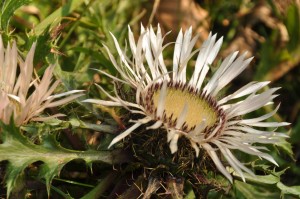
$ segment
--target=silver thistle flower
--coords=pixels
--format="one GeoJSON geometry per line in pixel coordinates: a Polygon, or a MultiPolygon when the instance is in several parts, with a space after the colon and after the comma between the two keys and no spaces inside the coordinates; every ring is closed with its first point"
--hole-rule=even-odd
{"type": "Polygon", "coordinates": [[[94,99],[90,99],[83,101],[108,106],[115,106],[124,107],[134,113],[142,115],[142,119],[131,121],[133,125],[112,140],[110,147],[130,134],[141,125],[152,123],[146,129],[153,129],[164,128],[167,133],[167,137],[172,154],[178,150],[177,141],[182,136],[188,138],[198,157],[200,148],[206,150],[220,172],[232,182],[232,177],[221,162],[216,151],[220,151],[229,164],[245,182],[244,171],[254,176],[253,172],[237,159],[232,152],[234,149],[263,158],[277,165],[272,156],[266,152],[267,148],[252,144],[259,143],[277,143],[287,135],[275,132],[277,127],[289,125],[285,122],[264,122],[278,110],[279,106],[272,112],[256,118],[248,119],[243,119],[242,116],[270,104],[275,97],[274,92],[279,88],[273,88],[258,92],[270,82],[251,82],[233,93],[225,97],[219,97],[219,92],[246,68],[253,58],[246,59],[246,52],[237,58],[238,52],[234,52],[223,60],[221,65],[208,82],[203,82],[222,44],[222,38],[216,40],[216,35],[210,35],[199,49],[192,51],[198,36],[192,37],[192,27],[184,33],[180,31],[175,43],[172,71],[168,71],[163,58],[163,51],[170,43],[163,45],[163,37],[159,25],[156,34],[152,28],[146,29],[142,26],[140,36],[136,44],[132,31],[129,26],[129,44],[132,55],[132,60],[121,49],[116,38],[112,35],[120,59],[120,63],[114,58],[109,49],[105,46],[111,61],[121,76],[121,79],[100,70],[99,72],[117,81],[127,84],[136,91],[135,101],[131,102],[121,98],[117,93],[113,97],[100,86],[96,85],[111,99],[109,101],[94,99]],[[192,77],[188,78],[186,73],[188,61],[198,52],[192,77]],[[258,127],[273,127],[274,131],[266,131],[255,128],[258,127]]]}
{"type": "Polygon", "coordinates": [[[75,90],[53,95],[52,94],[60,82],[59,80],[53,81],[52,79],[53,75],[54,65],[49,66],[44,73],[42,79],[33,76],[33,60],[36,44],[34,42],[24,61],[18,54],[18,50],[15,41],[11,48],[9,43],[7,48],[4,47],[1,35],[0,37],[0,92],[0,99],[1,103],[0,108],[0,120],[8,124],[13,114],[15,125],[19,126],[33,120],[38,121],[44,121],[54,117],[63,116],[63,114],[57,114],[47,117],[42,117],[38,116],[45,110],[43,109],[59,106],[65,104],[83,95],[83,90],[75,90]]]}

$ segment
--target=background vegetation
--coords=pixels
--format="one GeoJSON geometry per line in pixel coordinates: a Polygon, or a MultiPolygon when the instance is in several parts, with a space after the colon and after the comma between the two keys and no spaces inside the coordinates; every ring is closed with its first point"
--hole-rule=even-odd
{"type": "MultiPolygon", "coordinates": [[[[30,123],[19,128],[14,127],[13,123],[9,125],[1,124],[0,165],[0,176],[1,180],[0,197],[23,198],[47,198],[49,193],[51,198],[126,198],[148,197],[159,198],[192,198],[197,197],[222,198],[296,198],[300,196],[300,119],[299,115],[300,111],[300,4],[298,0],[272,1],[256,0],[212,1],[172,0],[141,0],[137,1],[125,0],[6,0],[1,2],[0,29],[5,45],[15,39],[21,53],[27,54],[33,41],[38,41],[34,60],[36,73],[41,76],[48,65],[56,63],[55,77],[62,80],[61,90],[82,89],[86,90],[86,96],[57,110],[53,109],[47,111],[52,114],[58,111],[67,114],[66,118],[52,120],[46,123],[30,123]],[[233,50],[248,51],[248,56],[256,56],[251,65],[231,84],[230,91],[235,90],[249,81],[272,81],[270,87],[281,87],[274,104],[282,103],[278,113],[273,117],[273,121],[286,121],[292,124],[288,127],[279,130],[289,133],[290,137],[284,145],[270,148],[280,166],[279,168],[270,167],[259,161],[251,162],[261,176],[256,179],[250,179],[247,184],[237,180],[232,186],[221,177],[207,171],[205,179],[201,176],[191,178],[173,175],[173,178],[152,178],[151,172],[163,173],[168,171],[158,167],[147,168],[143,161],[135,157],[131,150],[125,147],[107,152],[107,147],[112,138],[121,130],[127,113],[117,109],[106,109],[81,103],[82,98],[106,98],[93,84],[98,83],[111,91],[113,87],[109,79],[100,75],[91,68],[104,70],[117,75],[109,60],[102,44],[106,45],[114,52],[114,46],[109,32],[113,33],[124,47],[129,24],[138,37],[141,22],[145,26],[152,24],[155,28],[159,22],[165,33],[172,29],[171,34],[166,37],[166,41],[173,41],[179,29],[184,29],[192,25],[194,32],[200,33],[199,47],[210,31],[224,37],[224,43],[219,58],[223,58],[233,50]]],[[[172,59],[172,51],[165,53],[166,63],[170,63],[172,59]]],[[[254,114],[263,114],[271,110],[263,109],[254,114]]],[[[250,163],[249,157],[242,157],[250,163]]]]}

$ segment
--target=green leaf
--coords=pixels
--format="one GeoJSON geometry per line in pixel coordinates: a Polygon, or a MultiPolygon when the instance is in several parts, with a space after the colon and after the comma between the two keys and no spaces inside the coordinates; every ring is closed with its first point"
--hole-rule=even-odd
{"type": "MultiPolygon", "coordinates": [[[[278,172],[276,172],[274,171],[267,175],[257,175],[253,176],[247,173],[243,173],[244,176],[247,182],[250,182],[258,184],[275,184],[279,182],[280,182],[280,176],[289,168],[287,168],[282,170],[278,172]]],[[[234,176],[239,177],[239,175],[237,175],[237,173],[232,170],[234,176]]]]}
{"type": "Polygon", "coordinates": [[[295,160],[293,152],[291,143],[289,143],[289,142],[285,140],[281,140],[280,142],[276,143],[276,146],[280,147],[288,156],[294,160],[295,160]]]}
{"type": "MultiPolygon", "coordinates": [[[[284,186],[280,181],[280,176],[289,168],[287,168],[278,172],[272,171],[265,169],[265,172],[270,172],[270,174],[266,175],[260,175],[252,176],[246,173],[243,173],[246,179],[246,182],[242,182],[238,180],[234,180],[234,186],[237,191],[237,195],[234,197],[238,198],[242,197],[238,195],[240,195],[244,196],[241,198],[279,198],[279,194],[280,194],[279,190],[276,190],[276,186],[280,189],[279,185],[284,186]]],[[[238,177],[234,171],[233,174],[234,175],[238,177]]],[[[292,189],[295,193],[296,190],[292,189]]]]}
{"type": "Polygon", "coordinates": [[[8,164],[5,178],[7,189],[7,196],[9,196],[12,191],[17,191],[19,187],[22,187],[24,175],[23,174],[26,167],[31,164],[38,161],[42,161],[43,163],[40,168],[39,173],[40,178],[45,178],[47,189],[49,194],[51,181],[56,176],[58,176],[64,165],[70,161],[76,159],[84,159],[89,165],[94,161],[99,161],[110,164],[120,163],[128,161],[128,156],[121,151],[95,151],[91,150],[85,151],[77,151],[64,148],[56,141],[55,135],[51,134],[44,135],[41,144],[39,145],[33,143],[20,133],[20,129],[14,125],[13,121],[8,125],[0,122],[2,140],[2,144],[0,144],[0,161],[8,161],[8,164]]]}
{"type": "Polygon", "coordinates": [[[280,180],[280,178],[278,176],[270,174],[269,175],[257,176],[259,175],[253,176],[252,176],[246,173],[244,173],[244,177],[245,177],[247,182],[252,182],[260,184],[275,184],[279,182],[280,180]]]}
{"type": "Polygon", "coordinates": [[[293,186],[289,187],[280,182],[276,184],[278,185],[277,186],[281,191],[281,193],[282,195],[287,194],[298,195],[296,196],[300,197],[300,186],[293,186]]]}
{"type": "Polygon", "coordinates": [[[185,199],[192,199],[196,198],[195,194],[193,189],[190,189],[186,194],[184,198],[185,199]]]}
{"type": "MultiPolygon", "coordinates": [[[[43,34],[41,34],[37,36],[35,35],[31,37],[29,37],[29,39],[26,45],[28,50],[30,49],[34,41],[37,45],[36,46],[34,58],[34,65],[36,65],[42,62],[43,63],[47,63],[47,59],[51,58],[55,60],[54,56],[51,52],[51,39],[50,32],[49,28],[46,28],[43,34]]],[[[50,64],[56,64],[54,63],[56,62],[52,63],[50,64]]],[[[44,71],[46,69],[45,67],[44,71]]],[[[40,71],[39,72],[40,74],[40,71]]]]}
{"type": "Polygon", "coordinates": [[[82,128],[85,129],[90,129],[101,132],[110,133],[114,133],[118,130],[117,127],[111,125],[101,124],[94,124],[82,121],[77,118],[71,118],[69,121],[73,128],[76,127],[82,128]]]}
{"type": "Polygon", "coordinates": [[[114,133],[118,130],[116,126],[105,124],[94,124],[83,121],[77,118],[73,117],[68,121],[61,120],[57,118],[53,118],[42,123],[30,123],[25,125],[21,127],[21,129],[34,135],[41,135],[49,132],[53,132],[66,129],[71,127],[72,129],[79,128],[86,129],[90,129],[96,131],[108,133],[114,133]]]}
{"type": "Polygon", "coordinates": [[[1,9],[0,18],[0,24],[1,30],[6,30],[11,17],[18,8],[30,2],[30,0],[5,0],[3,4],[1,9]]]}
{"type": "Polygon", "coordinates": [[[274,190],[273,189],[271,190],[266,189],[266,187],[262,186],[253,185],[239,181],[235,181],[234,184],[235,190],[236,188],[236,193],[235,198],[243,198],[247,199],[252,198],[250,199],[261,198],[268,199],[279,198],[279,192],[277,192],[274,190]]]}

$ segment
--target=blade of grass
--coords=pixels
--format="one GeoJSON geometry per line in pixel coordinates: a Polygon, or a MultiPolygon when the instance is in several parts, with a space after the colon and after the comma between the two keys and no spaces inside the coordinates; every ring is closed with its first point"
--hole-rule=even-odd
{"type": "Polygon", "coordinates": [[[98,185],[87,194],[80,199],[82,199],[99,198],[114,181],[117,176],[117,173],[111,173],[108,175],[103,179],[101,181],[98,185]]]}
{"type": "Polygon", "coordinates": [[[0,25],[1,29],[6,31],[11,17],[12,17],[15,11],[20,7],[24,5],[29,3],[31,1],[27,0],[22,0],[24,1],[16,0],[8,0],[6,1],[2,1],[3,4],[1,8],[0,17],[0,25]]]}
{"type": "Polygon", "coordinates": [[[38,35],[42,34],[45,29],[50,26],[54,26],[58,24],[62,19],[71,13],[82,4],[86,1],[84,0],[69,0],[68,3],[62,6],[55,11],[51,14],[34,28],[32,31],[32,33],[34,33],[38,35]]]}
{"type": "Polygon", "coordinates": [[[67,183],[74,185],[77,185],[85,187],[94,188],[94,186],[89,184],[82,183],[70,180],[63,179],[57,178],[52,179],[58,181],[59,181],[67,183]]]}

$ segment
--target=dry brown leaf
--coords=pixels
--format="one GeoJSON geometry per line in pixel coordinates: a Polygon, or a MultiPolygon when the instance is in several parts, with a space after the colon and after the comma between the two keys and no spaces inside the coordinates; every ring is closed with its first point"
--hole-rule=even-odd
{"type": "MultiPolygon", "coordinates": [[[[160,23],[161,27],[164,32],[169,32],[167,31],[172,30],[171,34],[165,40],[173,41],[177,37],[177,33],[180,28],[184,30],[192,26],[195,32],[200,33],[200,42],[207,38],[209,33],[209,25],[210,19],[207,11],[202,8],[193,0],[153,0],[153,6],[155,10],[154,18],[152,24],[160,23]]],[[[148,16],[144,21],[152,18],[148,16]]]]}
{"type": "Polygon", "coordinates": [[[263,43],[266,39],[253,30],[257,24],[262,23],[266,26],[271,29],[277,29],[280,33],[280,37],[278,42],[280,46],[284,46],[289,40],[289,36],[286,28],[282,21],[275,17],[269,5],[264,1],[262,1],[256,5],[251,9],[245,12],[244,10],[237,13],[238,20],[240,21],[240,24],[237,35],[227,48],[223,51],[222,55],[225,56],[229,54],[234,51],[249,51],[248,55],[249,57],[254,55],[257,47],[257,42],[263,43]]]}

